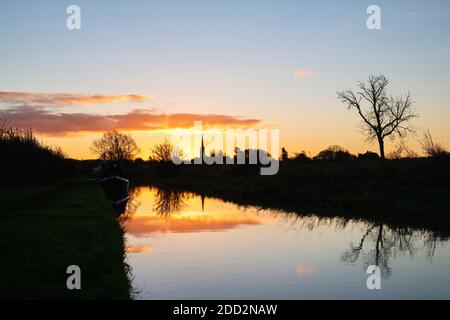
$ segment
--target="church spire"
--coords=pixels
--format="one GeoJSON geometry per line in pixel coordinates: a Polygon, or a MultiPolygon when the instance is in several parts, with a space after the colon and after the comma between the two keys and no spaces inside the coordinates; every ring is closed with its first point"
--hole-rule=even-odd
{"type": "Polygon", "coordinates": [[[201,147],[201,151],[200,155],[202,162],[204,159],[205,155],[205,151],[204,142],[203,135],[202,133],[201,147]]]}

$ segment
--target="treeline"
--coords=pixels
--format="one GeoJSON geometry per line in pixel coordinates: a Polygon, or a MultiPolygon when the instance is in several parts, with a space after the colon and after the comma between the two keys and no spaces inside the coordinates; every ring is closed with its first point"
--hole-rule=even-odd
{"type": "Polygon", "coordinates": [[[61,149],[48,146],[39,141],[30,129],[23,129],[10,126],[4,122],[0,124],[0,169],[2,172],[0,176],[0,185],[10,185],[26,183],[35,183],[48,182],[67,177],[73,175],[75,171],[75,165],[74,160],[67,159],[61,149]]]}
{"type": "Polygon", "coordinates": [[[308,155],[305,151],[299,153],[295,153],[292,157],[289,157],[288,151],[284,148],[282,148],[281,152],[280,161],[297,161],[301,162],[318,161],[337,161],[360,160],[375,160],[380,159],[379,155],[374,152],[368,151],[364,153],[360,153],[357,155],[351,153],[346,149],[342,147],[334,145],[336,146],[331,146],[321,151],[316,155],[312,157],[308,155]]]}
{"type": "MultiPolygon", "coordinates": [[[[161,175],[172,175],[179,171],[180,166],[173,163],[173,159],[175,148],[168,140],[153,146],[149,159],[137,158],[139,150],[132,136],[115,131],[107,132],[99,140],[94,140],[91,150],[98,155],[98,159],[81,161],[67,158],[60,148],[53,148],[40,142],[30,129],[23,129],[10,126],[5,123],[0,122],[0,167],[2,171],[0,185],[47,182],[62,179],[76,175],[91,176],[93,169],[104,160],[118,160],[123,162],[132,176],[161,175]]],[[[304,151],[290,155],[286,149],[282,148],[280,158],[282,167],[286,164],[326,162],[340,162],[364,160],[377,160],[381,158],[377,153],[369,151],[355,155],[344,148],[339,146],[331,146],[312,156],[304,151]]],[[[233,155],[227,155],[220,151],[203,151],[205,159],[222,157],[225,164],[229,160],[236,164],[238,155],[243,157],[245,165],[238,165],[218,171],[216,165],[217,174],[223,174],[223,170],[230,174],[247,174],[258,169],[262,164],[251,165],[249,159],[252,154],[263,155],[268,158],[273,156],[265,152],[259,153],[255,150],[241,150],[237,147],[233,155]]],[[[422,148],[425,156],[432,158],[449,158],[450,154],[441,143],[434,141],[430,134],[427,130],[422,141],[422,148]]],[[[404,144],[400,143],[394,151],[386,157],[389,159],[412,158],[421,158],[404,144]]],[[[199,169],[210,166],[201,161],[203,164],[199,169]]],[[[196,163],[196,159],[191,159],[190,163],[196,163]]]]}
{"type": "MultiPolygon", "coordinates": [[[[363,153],[359,153],[356,155],[351,153],[346,149],[340,146],[335,145],[327,148],[321,151],[315,156],[310,156],[304,151],[297,153],[290,157],[288,151],[282,147],[280,159],[282,161],[298,161],[302,162],[315,161],[337,161],[360,160],[377,160],[381,158],[377,153],[370,151],[363,153]]],[[[450,158],[450,153],[442,144],[434,141],[428,129],[424,134],[423,140],[420,142],[422,147],[423,155],[429,158],[450,158]]],[[[387,156],[387,159],[394,160],[412,158],[421,158],[421,156],[409,148],[404,142],[399,142],[387,156]]]]}

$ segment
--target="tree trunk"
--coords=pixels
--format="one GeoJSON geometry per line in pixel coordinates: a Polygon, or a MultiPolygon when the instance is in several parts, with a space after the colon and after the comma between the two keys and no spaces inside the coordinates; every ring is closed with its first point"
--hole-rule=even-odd
{"type": "Polygon", "coordinates": [[[382,138],[378,138],[379,147],[380,151],[380,156],[383,161],[385,159],[384,146],[384,142],[382,138]]]}

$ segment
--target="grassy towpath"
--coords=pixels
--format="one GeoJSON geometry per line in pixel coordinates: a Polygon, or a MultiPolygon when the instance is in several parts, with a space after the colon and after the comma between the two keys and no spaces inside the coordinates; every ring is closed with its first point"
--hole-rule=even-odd
{"type": "Polygon", "coordinates": [[[112,213],[111,208],[102,190],[92,182],[82,181],[72,181],[49,185],[8,189],[0,190],[0,233],[2,239],[0,243],[0,298],[21,298],[32,299],[36,298],[91,299],[130,299],[130,284],[124,259],[124,248],[123,231],[112,213]],[[68,265],[78,265],[81,270],[81,290],[68,290],[66,284],[67,279],[70,275],[66,273],[68,265]]]}

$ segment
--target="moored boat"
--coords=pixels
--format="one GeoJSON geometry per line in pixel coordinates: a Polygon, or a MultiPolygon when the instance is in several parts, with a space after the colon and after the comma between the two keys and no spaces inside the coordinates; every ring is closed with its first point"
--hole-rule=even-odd
{"type": "Polygon", "coordinates": [[[111,202],[115,211],[119,214],[124,213],[126,208],[127,201],[129,200],[129,195],[128,191],[129,185],[129,180],[126,176],[124,167],[120,162],[116,161],[104,161],[100,167],[94,169],[94,177],[98,183],[102,186],[108,198],[111,202]]]}

